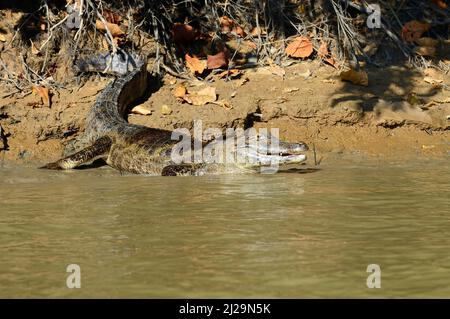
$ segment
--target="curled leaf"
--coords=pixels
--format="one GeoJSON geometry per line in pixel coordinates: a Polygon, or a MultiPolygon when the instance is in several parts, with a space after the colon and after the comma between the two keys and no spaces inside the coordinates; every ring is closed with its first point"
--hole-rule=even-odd
{"type": "Polygon", "coordinates": [[[117,24],[107,22],[106,24],[101,21],[102,20],[97,20],[96,23],[96,28],[101,31],[105,33],[107,28],[113,37],[121,37],[125,35],[125,34],[117,24]]]}
{"type": "Polygon", "coordinates": [[[439,43],[440,42],[436,39],[435,39],[428,37],[423,37],[416,40],[415,41],[418,45],[426,47],[436,47],[439,43]]]}
{"type": "Polygon", "coordinates": [[[222,72],[218,74],[219,78],[223,78],[227,76],[232,77],[236,77],[242,74],[240,70],[238,69],[231,69],[222,72]]]}
{"type": "Polygon", "coordinates": [[[352,83],[357,85],[368,86],[368,76],[366,72],[362,70],[357,71],[352,69],[350,69],[350,70],[342,72],[340,75],[341,79],[345,81],[348,81],[352,83]]]}
{"type": "Polygon", "coordinates": [[[422,22],[415,20],[413,20],[408,22],[403,26],[402,31],[402,35],[403,39],[407,42],[413,42],[419,39],[422,35],[422,34],[430,29],[430,25],[431,24],[422,22]]]}
{"type": "Polygon", "coordinates": [[[327,57],[329,53],[328,49],[327,44],[326,42],[322,42],[317,52],[318,56],[321,58],[325,58],[327,57]]]}
{"type": "Polygon", "coordinates": [[[207,68],[210,69],[215,69],[225,67],[229,66],[228,65],[228,59],[225,52],[222,51],[214,55],[207,55],[207,68]]]}
{"type": "Polygon", "coordinates": [[[422,46],[414,49],[414,52],[419,55],[423,56],[427,56],[432,57],[436,55],[436,47],[422,46]]]}
{"type": "Polygon", "coordinates": [[[172,35],[174,42],[179,43],[188,43],[193,41],[199,36],[199,32],[193,27],[187,24],[177,23],[175,23],[172,28],[172,35]]]}
{"type": "Polygon", "coordinates": [[[197,92],[188,92],[190,93],[186,95],[182,98],[188,103],[194,105],[200,106],[209,103],[215,102],[217,99],[216,89],[213,87],[207,87],[197,92]]]}
{"type": "Polygon", "coordinates": [[[31,46],[31,51],[33,55],[39,55],[40,53],[39,49],[37,49],[37,48],[31,39],[30,38],[31,46]]]}
{"type": "Polygon", "coordinates": [[[289,56],[297,58],[305,58],[310,56],[313,52],[313,46],[311,40],[307,37],[303,36],[299,36],[289,43],[285,50],[285,53],[289,56]]]}
{"type": "Polygon", "coordinates": [[[203,73],[207,66],[207,62],[205,60],[201,60],[195,57],[192,57],[187,54],[186,53],[185,58],[187,67],[190,69],[193,74],[197,74],[199,75],[203,73]]]}
{"type": "Polygon", "coordinates": [[[43,103],[45,105],[49,107],[51,106],[51,96],[48,88],[44,86],[34,86],[33,84],[32,88],[32,92],[40,96],[43,103]]]}
{"type": "Polygon", "coordinates": [[[219,101],[211,102],[212,103],[218,105],[226,109],[232,109],[232,107],[231,103],[227,100],[217,100],[219,101]]]}
{"type": "Polygon", "coordinates": [[[131,112],[135,114],[146,115],[150,115],[152,112],[143,106],[141,105],[139,105],[131,109],[131,112]]]}
{"type": "Polygon", "coordinates": [[[446,3],[445,4],[444,0],[432,0],[432,2],[436,4],[439,8],[444,10],[448,7],[446,3]]]}
{"type": "Polygon", "coordinates": [[[175,97],[183,99],[186,94],[187,94],[187,90],[185,86],[182,84],[181,84],[175,88],[173,92],[173,93],[175,97]]]}

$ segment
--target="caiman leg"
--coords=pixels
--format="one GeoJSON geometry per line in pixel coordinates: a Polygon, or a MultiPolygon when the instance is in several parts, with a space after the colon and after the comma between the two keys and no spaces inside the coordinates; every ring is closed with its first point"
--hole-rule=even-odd
{"type": "Polygon", "coordinates": [[[64,158],[52,163],[47,164],[39,168],[46,169],[63,170],[67,169],[71,169],[76,167],[82,164],[105,156],[109,153],[111,146],[112,142],[110,138],[105,136],[96,140],[93,144],[74,154],[64,158]]]}
{"type": "Polygon", "coordinates": [[[201,164],[174,164],[172,165],[168,165],[163,168],[161,174],[163,176],[174,176],[195,175],[202,166],[201,164]]]}

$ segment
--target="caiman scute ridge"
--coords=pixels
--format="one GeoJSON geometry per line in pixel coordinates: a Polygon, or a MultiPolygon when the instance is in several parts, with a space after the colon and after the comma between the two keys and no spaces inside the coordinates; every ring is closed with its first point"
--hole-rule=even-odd
{"type": "MultiPolygon", "coordinates": [[[[70,169],[98,158],[104,158],[107,164],[123,172],[154,175],[199,175],[211,173],[236,172],[254,172],[255,165],[250,166],[233,164],[175,164],[171,158],[171,150],[178,140],[171,140],[172,131],[159,129],[128,123],[125,119],[128,106],[137,99],[143,96],[147,90],[149,77],[145,60],[133,55],[125,53],[122,57],[107,54],[81,61],[77,65],[79,71],[95,71],[108,69],[119,76],[108,84],[98,97],[87,115],[86,121],[85,138],[90,146],[74,154],[44,166],[43,168],[54,169],[70,169]]],[[[299,152],[307,150],[306,143],[288,143],[280,141],[282,150],[277,149],[277,154],[272,156],[281,158],[280,163],[287,164],[305,161],[305,155],[295,155],[299,152]]]]}

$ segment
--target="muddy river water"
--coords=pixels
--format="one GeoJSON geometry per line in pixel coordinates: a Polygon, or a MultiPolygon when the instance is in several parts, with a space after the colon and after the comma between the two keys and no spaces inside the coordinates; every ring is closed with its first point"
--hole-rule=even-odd
{"type": "Polygon", "coordinates": [[[212,176],[194,177],[160,177],[122,176],[108,167],[62,172],[38,170],[33,167],[0,167],[0,297],[279,297],[450,297],[450,164],[448,159],[399,162],[355,160],[321,164],[318,171],[292,171],[271,175],[212,176]],[[367,282],[369,264],[377,264],[381,272],[381,288],[368,289],[367,282]],[[79,265],[81,289],[68,289],[66,281],[71,274],[65,271],[70,264],[79,265]]]}

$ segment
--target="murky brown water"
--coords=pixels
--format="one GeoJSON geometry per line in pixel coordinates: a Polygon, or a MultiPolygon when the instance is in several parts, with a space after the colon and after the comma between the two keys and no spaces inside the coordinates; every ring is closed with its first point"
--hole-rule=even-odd
{"type": "Polygon", "coordinates": [[[0,297],[388,297],[450,297],[450,166],[448,161],[434,161],[399,164],[381,163],[366,164],[362,162],[320,166],[322,170],[310,174],[285,173],[274,175],[190,177],[173,178],[122,176],[107,168],[60,172],[43,171],[30,168],[0,168],[0,297]],[[382,275],[381,289],[367,289],[367,264],[380,264],[382,275]],[[67,264],[78,264],[81,268],[81,289],[66,289],[67,264]]]}

